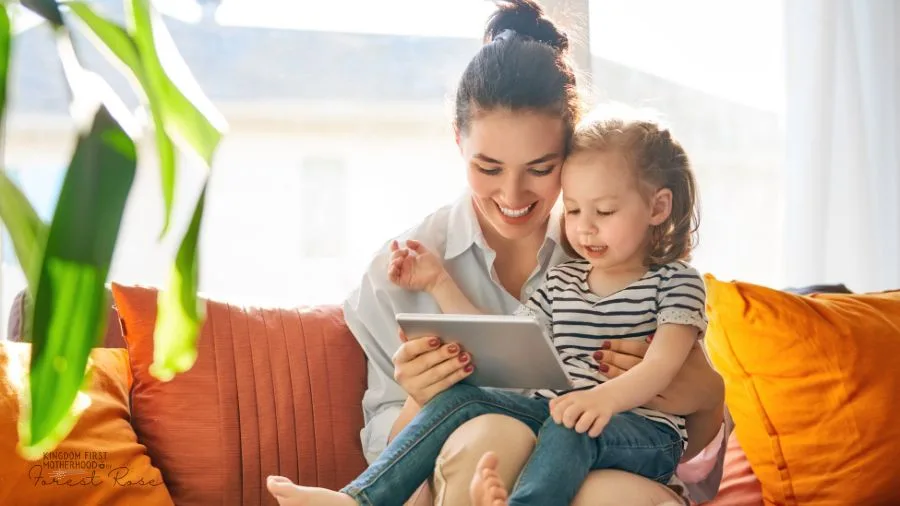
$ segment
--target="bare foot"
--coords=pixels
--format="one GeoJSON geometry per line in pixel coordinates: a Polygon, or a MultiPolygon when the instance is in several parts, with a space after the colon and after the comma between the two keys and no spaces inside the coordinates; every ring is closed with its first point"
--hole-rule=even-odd
{"type": "Polygon", "coordinates": [[[506,489],[497,471],[498,459],[496,455],[492,452],[485,453],[477,464],[474,476],[470,485],[470,497],[471,501],[474,506],[506,506],[508,497],[506,489]]]}
{"type": "Polygon", "coordinates": [[[280,506],[357,506],[356,500],[346,494],[321,488],[297,486],[287,478],[279,476],[269,476],[267,480],[267,489],[277,500],[280,506]]]}

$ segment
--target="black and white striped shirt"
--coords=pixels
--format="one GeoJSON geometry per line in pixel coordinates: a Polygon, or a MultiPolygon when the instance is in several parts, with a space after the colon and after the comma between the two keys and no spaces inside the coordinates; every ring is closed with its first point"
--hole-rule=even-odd
{"type": "MultiPolygon", "coordinates": [[[[587,261],[578,260],[561,264],[549,270],[544,283],[516,313],[530,315],[540,320],[550,334],[576,390],[591,388],[607,380],[596,368],[592,356],[604,340],[619,339],[632,339],[645,340],[654,333],[659,325],[671,323],[698,327],[698,339],[705,332],[707,321],[705,310],[705,288],[702,278],[694,268],[684,262],[677,261],[648,271],[643,277],[618,292],[602,297],[592,292],[587,284],[591,266],[587,261]]],[[[644,408],[636,408],[634,413],[671,426],[688,441],[683,417],[644,408]]],[[[535,393],[535,397],[552,398],[565,393],[561,391],[541,390],[535,393]]]]}

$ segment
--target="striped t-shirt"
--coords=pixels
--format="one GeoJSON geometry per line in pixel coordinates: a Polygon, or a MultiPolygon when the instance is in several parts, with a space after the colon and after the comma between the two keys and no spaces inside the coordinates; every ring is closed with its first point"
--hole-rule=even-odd
{"type": "MultiPolygon", "coordinates": [[[[567,372],[574,382],[574,390],[588,389],[607,380],[597,369],[592,355],[604,340],[619,339],[645,340],[654,333],[659,325],[668,323],[696,326],[699,339],[705,331],[707,322],[705,311],[705,286],[698,272],[688,264],[678,261],[649,270],[645,275],[622,290],[604,297],[592,293],[587,282],[591,267],[587,261],[578,260],[561,264],[549,270],[544,283],[515,314],[535,316],[542,323],[550,334],[567,372]]],[[[683,417],[644,408],[637,408],[632,411],[649,419],[669,425],[681,434],[686,444],[687,434],[683,417]]],[[[561,395],[566,391],[540,390],[534,393],[535,397],[552,398],[561,395]]]]}

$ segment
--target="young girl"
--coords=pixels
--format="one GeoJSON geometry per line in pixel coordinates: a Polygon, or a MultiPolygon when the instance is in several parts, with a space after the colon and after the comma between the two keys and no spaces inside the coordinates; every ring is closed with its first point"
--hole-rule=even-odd
{"type": "MultiPolygon", "coordinates": [[[[530,315],[545,324],[576,387],[566,392],[543,390],[530,395],[458,384],[433,398],[362,475],[339,492],[309,489],[292,504],[402,504],[427,477],[445,439],[464,422],[489,412],[516,416],[538,434],[538,444],[509,498],[509,504],[569,504],[590,469],[617,468],[666,483],[674,472],[687,442],[683,418],[642,407],[668,386],[706,326],[704,285],[697,271],[687,264],[697,223],[694,180],[686,153],[667,131],[654,122],[617,115],[590,121],[578,127],[562,175],[565,232],[563,245],[576,260],[549,270],[544,283],[516,313],[530,315]],[[652,342],[643,362],[611,381],[593,369],[591,355],[602,351],[608,339],[644,339],[652,342]]],[[[412,240],[402,249],[395,243],[388,273],[393,282],[408,289],[429,291],[445,313],[480,313],[443,268],[438,256],[412,240]]],[[[482,496],[506,503],[505,489],[490,486],[482,496]]]]}

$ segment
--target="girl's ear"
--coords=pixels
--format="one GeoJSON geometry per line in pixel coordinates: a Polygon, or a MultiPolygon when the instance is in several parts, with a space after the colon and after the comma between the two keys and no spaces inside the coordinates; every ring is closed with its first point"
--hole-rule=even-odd
{"type": "Polygon", "coordinates": [[[672,191],[667,188],[662,188],[656,192],[652,201],[650,223],[654,226],[660,225],[668,219],[672,211],[672,191]]]}

